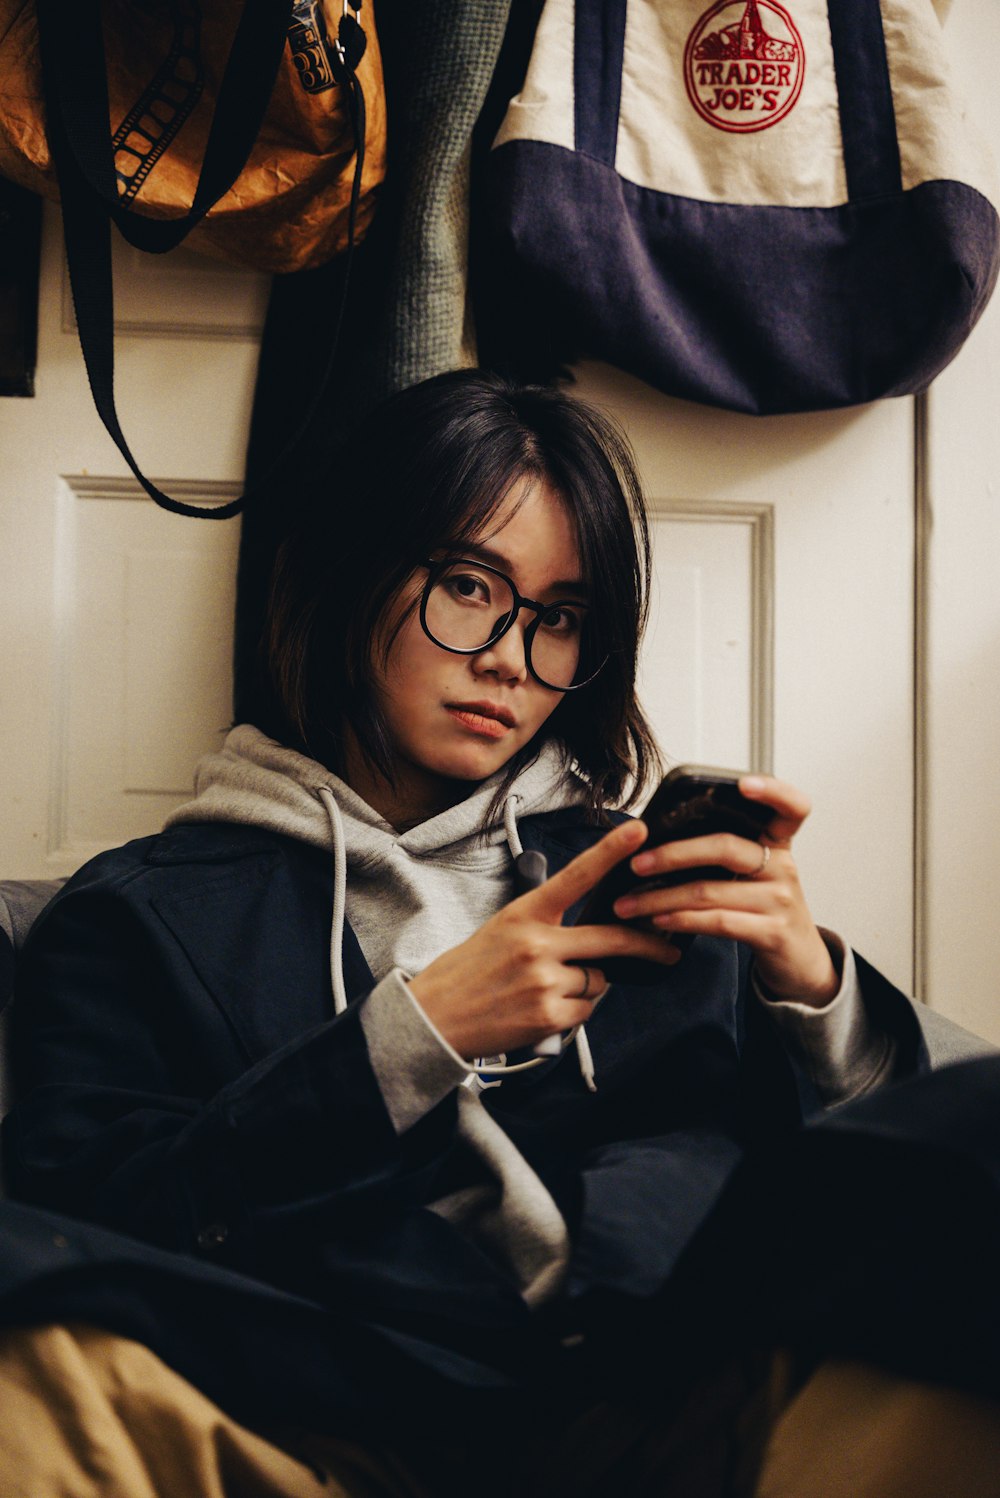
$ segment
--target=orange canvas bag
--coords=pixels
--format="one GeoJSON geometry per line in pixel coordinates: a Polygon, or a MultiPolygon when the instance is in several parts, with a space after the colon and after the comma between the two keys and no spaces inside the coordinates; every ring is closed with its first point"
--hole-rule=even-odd
{"type": "MultiPolygon", "coordinates": [[[[67,258],[81,347],[97,412],[138,482],[160,507],[195,518],[221,520],[240,512],[248,496],[205,510],[168,496],[143,473],[124,436],[116,411],[110,222],[139,249],[162,254],[189,238],[192,245],[268,271],[290,271],[317,265],[347,248],[340,317],[346,300],[351,251],[372,216],[374,188],[385,170],[384,94],[377,52],[357,19],[362,1],[302,0],[131,0],[0,0],[0,121],[0,167],[24,185],[60,193],[67,258]]],[[[256,486],[263,490],[297,444],[322,396],[325,376],[282,452],[256,486]]],[[[328,373],[336,353],[336,333],[328,353],[328,373]]]]}
{"type": "MultiPolygon", "coordinates": [[[[0,0],[0,174],[47,197],[59,196],[59,182],[47,128],[47,102],[67,113],[73,144],[91,152],[84,165],[93,186],[103,172],[115,191],[105,193],[105,206],[133,244],[156,251],[185,237],[192,248],[267,272],[286,272],[319,266],[346,248],[356,154],[350,98],[334,75],[343,0],[158,0],[140,5],[130,0],[73,0],[72,5],[0,0]],[[212,182],[212,202],[191,219],[212,136],[228,141],[226,182],[212,182]],[[52,24],[44,79],[39,26],[51,13],[52,24]],[[172,235],[143,231],[142,219],[173,223],[172,235]]],[[[386,121],[380,55],[369,4],[364,19],[365,48],[354,70],[365,101],[364,164],[355,216],[355,239],[364,236],[385,169],[386,121]]]]}

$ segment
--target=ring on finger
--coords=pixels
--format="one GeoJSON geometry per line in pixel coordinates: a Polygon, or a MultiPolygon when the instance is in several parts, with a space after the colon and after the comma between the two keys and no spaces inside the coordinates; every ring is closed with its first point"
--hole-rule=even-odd
{"type": "Polygon", "coordinates": [[[770,861],[771,849],[768,844],[761,844],[761,861],[758,867],[749,877],[752,878],[758,878],[762,876],[766,870],[770,861]]]}
{"type": "Polygon", "coordinates": [[[612,985],[610,980],[604,980],[603,984],[599,990],[595,992],[590,991],[595,975],[595,970],[588,968],[584,968],[585,982],[583,988],[568,996],[580,1000],[586,1000],[595,1006],[608,992],[612,985]]]}
{"type": "Polygon", "coordinates": [[[581,999],[585,999],[589,997],[591,980],[591,972],[589,968],[585,967],[582,969],[584,977],[584,983],[583,988],[570,995],[570,997],[581,999]]]}

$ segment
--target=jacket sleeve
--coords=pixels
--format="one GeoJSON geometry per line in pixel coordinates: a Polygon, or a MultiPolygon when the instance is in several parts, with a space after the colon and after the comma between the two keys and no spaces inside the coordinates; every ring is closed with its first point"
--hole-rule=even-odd
{"type": "Polygon", "coordinates": [[[234,1018],[185,966],[185,952],[161,938],[130,902],[110,891],[82,890],[59,898],[40,923],[22,955],[15,1008],[15,1060],[20,1082],[16,1107],[3,1128],[6,1165],[14,1194],[178,1250],[208,1253],[249,1272],[259,1272],[291,1240],[314,1242],[393,1202],[426,1200],[427,1181],[455,1133],[455,1099],[447,1096],[403,1136],[397,1135],[369,1060],[358,1002],[341,1016],[313,1024],[257,1060],[234,1018]]]}

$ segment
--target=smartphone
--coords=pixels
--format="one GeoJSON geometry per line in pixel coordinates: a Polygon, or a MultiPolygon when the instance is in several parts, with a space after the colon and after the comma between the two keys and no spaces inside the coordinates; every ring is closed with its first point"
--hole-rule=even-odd
{"type": "MultiPolygon", "coordinates": [[[[737,786],[742,772],[695,765],[680,765],[667,773],[641,815],[651,831],[642,852],[666,842],[726,832],[756,841],[775,816],[774,808],[742,797],[737,786]]],[[[628,858],[611,870],[587,896],[576,924],[607,924],[619,920],[612,909],[615,901],[630,891],[661,888],[702,880],[730,879],[736,877],[730,870],[717,866],[701,866],[643,878],[633,872],[628,858]]],[[[610,958],[599,964],[611,982],[652,983],[663,974],[656,964],[633,958],[610,958]]],[[[682,933],[671,939],[682,948],[689,944],[682,933]]]]}

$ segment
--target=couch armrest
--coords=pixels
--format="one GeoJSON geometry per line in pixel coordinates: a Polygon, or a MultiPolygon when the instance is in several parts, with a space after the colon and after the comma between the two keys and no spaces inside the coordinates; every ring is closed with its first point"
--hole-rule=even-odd
{"type": "Polygon", "coordinates": [[[915,1007],[920,1025],[926,1042],[932,1066],[934,1070],[954,1062],[997,1053],[998,1047],[966,1029],[922,1003],[916,1003],[915,1007]]]}
{"type": "Polygon", "coordinates": [[[23,942],[34,920],[48,902],[61,887],[65,879],[52,880],[10,880],[0,881],[0,932],[6,935],[11,946],[16,950],[23,942]]]}
{"type": "Polygon", "coordinates": [[[13,988],[14,966],[14,951],[12,942],[6,931],[0,927],[0,1015],[4,1012],[11,997],[13,988]]]}

